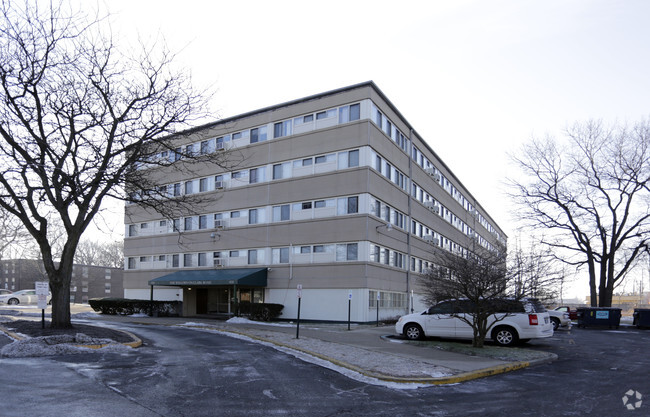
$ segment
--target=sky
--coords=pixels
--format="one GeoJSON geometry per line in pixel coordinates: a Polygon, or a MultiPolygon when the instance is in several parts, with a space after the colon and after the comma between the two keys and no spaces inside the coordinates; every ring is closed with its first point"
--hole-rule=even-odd
{"type": "MultiPolygon", "coordinates": [[[[215,91],[211,106],[218,119],[362,82],[373,80],[513,241],[517,235],[512,206],[505,195],[505,178],[517,178],[518,172],[509,162],[508,153],[514,153],[534,136],[559,135],[566,126],[591,119],[602,119],[609,123],[632,123],[649,115],[650,69],[650,2],[642,0],[538,1],[516,0],[395,1],[226,1],[106,0],[100,6],[110,10],[112,31],[127,46],[162,38],[172,51],[177,51],[177,64],[191,73],[195,85],[215,91]]],[[[121,223],[113,232],[122,233],[121,223]]]]}

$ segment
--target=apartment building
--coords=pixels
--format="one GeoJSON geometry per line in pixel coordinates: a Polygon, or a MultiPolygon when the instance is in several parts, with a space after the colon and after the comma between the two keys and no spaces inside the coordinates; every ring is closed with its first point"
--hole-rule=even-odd
{"type": "Polygon", "coordinates": [[[343,321],[367,322],[401,315],[409,311],[423,309],[418,280],[429,267],[434,250],[465,252],[472,244],[494,249],[498,243],[505,246],[507,237],[465,187],[373,82],[367,82],[262,109],[199,127],[174,137],[176,151],[161,150],[158,157],[184,164],[183,155],[218,155],[225,151],[241,157],[242,162],[229,171],[202,162],[183,174],[151,166],[139,168],[158,179],[158,185],[172,196],[200,193],[209,204],[199,211],[167,219],[134,203],[126,206],[124,297],[183,300],[183,315],[232,312],[234,300],[284,304],[282,319],[296,319],[299,294],[301,298],[301,319],[343,321]]]}
{"type": "MultiPolygon", "coordinates": [[[[70,302],[75,303],[87,303],[90,298],[113,297],[123,297],[123,270],[119,268],[112,268],[99,266],[75,264],[72,271],[70,294],[70,302]]],[[[36,281],[48,281],[42,261],[33,259],[9,259],[0,261],[0,288],[8,289],[15,292],[21,290],[34,289],[36,281]]]]}

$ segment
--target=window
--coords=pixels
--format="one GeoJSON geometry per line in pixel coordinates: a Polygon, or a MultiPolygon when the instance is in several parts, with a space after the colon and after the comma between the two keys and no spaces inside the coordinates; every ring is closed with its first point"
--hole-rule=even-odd
{"type": "Polygon", "coordinates": [[[140,229],[147,229],[149,224],[147,223],[141,223],[140,225],[140,229]]]}
{"type": "Polygon", "coordinates": [[[314,202],[314,207],[317,208],[334,207],[335,205],[335,200],[333,199],[329,199],[331,200],[318,200],[314,202]]]}
{"type": "Polygon", "coordinates": [[[255,143],[265,141],[267,140],[267,126],[251,129],[250,134],[250,143],[255,143]]]}
{"type": "Polygon", "coordinates": [[[274,138],[277,138],[290,135],[292,134],[292,122],[291,120],[287,120],[287,121],[275,123],[274,126],[274,138]]]}
{"type": "Polygon", "coordinates": [[[350,167],[355,167],[359,165],[359,150],[353,150],[355,151],[341,152],[338,155],[338,169],[344,169],[350,167]]]}
{"type": "Polygon", "coordinates": [[[191,157],[195,155],[195,151],[194,144],[189,144],[188,146],[187,144],[185,151],[186,151],[186,155],[191,157]]]}
{"type": "Polygon", "coordinates": [[[207,216],[205,215],[200,215],[198,219],[199,219],[199,226],[198,224],[199,229],[207,229],[207,216]]]}
{"type": "Polygon", "coordinates": [[[250,184],[257,183],[264,180],[264,173],[263,168],[254,168],[249,171],[249,182],[250,184]]]}
{"type": "Polygon", "coordinates": [[[313,248],[313,252],[316,253],[326,253],[326,249],[324,245],[314,245],[313,248]]]}
{"type": "Polygon", "coordinates": [[[233,258],[235,257],[239,257],[239,251],[237,250],[233,250],[229,252],[229,257],[233,258]]]}
{"type": "Polygon", "coordinates": [[[338,204],[337,213],[338,215],[358,213],[358,196],[353,197],[341,198],[338,199],[338,204]]]}
{"type": "Polygon", "coordinates": [[[172,257],[172,267],[179,267],[179,256],[178,254],[174,254],[172,257]]]}
{"type": "Polygon", "coordinates": [[[315,163],[317,164],[329,162],[332,162],[336,160],[336,158],[335,154],[330,154],[326,155],[318,156],[315,158],[315,163]]]}
{"type": "Polygon", "coordinates": [[[286,204],[288,205],[274,206],[273,209],[273,221],[285,221],[290,220],[290,205],[286,204]]]}
{"type": "Polygon", "coordinates": [[[257,258],[258,260],[257,253],[258,251],[256,250],[249,250],[248,253],[248,264],[257,264],[257,258]]]}
{"type": "Polygon", "coordinates": [[[158,261],[165,261],[166,259],[166,255],[159,255],[158,257],[158,261]]]}
{"type": "Polygon", "coordinates": [[[176,196],[180,196],[181,194],[181,184],[179,183],[177,183],[173,185],[173,195],[176,196]]]}
{"type": "Polygon", "coordinates": [[[209,153],[209,149],[210,141],[206,140],[207,141],[202,141],[200,145],[200,152],[203,156],[204,155],[209,153]]]}
{"type": "Polygon", "coordinates": [[[206,178],[201,178],[199,181],[199,192],[204,192],[208,191],[208,179],[206,178]]]}
{"type": "Polygon", "coordinates": [[[300,253],[303,254],[307,254],[311,253],[311,246],[301,246],[300,249],[300,253]]]}
{"type": "Polygon", "coordinates": [[[241,212],[239,211],[232,211],[230,214],[230,218],[239,218],[241,216],[241,212]]]}
{"type": "Polygon", "coordinates": [[[359,120],[360,118],[360,104],[359,103],[348,106],[344,106],[339,109],[339,123],[345,123],[350,121],[359,120]]]}
{"type": "Polygon", "coordinates": [[[137,236],[137,230],[135,225],[129,225],[129,232],[128,232],[130,237],[135,236],[137,236]]]}
{"type": "Polygon", "coordinates": [[[245,178],[248,174],[248,172],[246,171],[240,171],[236,172],[233,172],[232,174],[232,178],[235,179],[241,179],[245,178]]]}
{"type": "Polygon", "coordinates": [[[248,212],[249,216],[249,220],[248,223],[251,224],[257,224],[258,222],[258,210],[256,209],[250,209],[248,212]]]}
{"type": "Polygon", "coordinates": [[[188,231],[192,230],[193,220],[191,217],[186,217],[184,220],[184,230],[188,231]]]}
{"type": "Polygon", "coordinates": [[[129,257],[128,260],[128,269],[135,269],[136,267],[136,259],[133,257],[129,257]]]}
{"type": "Polygon", "coordinates": [[[180,147],[176,148],[175,148],[173,152],[173,161],[175,162],[180,160],[182,156],[182,151],[180,147]]]}
{"type": "Polygon", "coordinates": [[[198,266],[207,266],[207,260],[206,253],[199,253],[198,256],[198,266]]]}
{"type": "Polygon", "coordinates": [[[294,123],[297,125],[313,122],[314,119],[313,114],[308,115],[302,116],[301,116],[294,119],[294,123]]]}
{"type": "Polygon", "coordinates": [[[316,114],[316,119],[319,120],[320,120],[333,117],[336,116],[336,109],[332,109],[324,111],[317,113],[316,114]]]}
{"type": "Polygon", "coordinates": [[[173,222],[173,231],[178,232],[180,231],[180,219],[174,219],[173,222]]]}
{"type": "Polygon", "coordinates": [[[193,193],[193,183],[192,181],[188,181],[186,182],[185,183],[185,194],[188,195],[193,193]]]}
{"type": "Polygon", "coordinates": [[[304,210],[311,209],[312,207],[312,202],[304,202],[302,203],[301,204],[301,209],[304,210]]]}
{"type": "Polygon", "coordinates": [[[184,259],[183,264],[184,262],[184,267],[189,267],[193,266],[192,257],[192,255],[190,254],[184,254],[184,259]]]}
{"type": "Polygon", "coordinates": [[[349,244],[338,244],[336,247],[336,261],[351,261],[358,260],[358,243],[351,243],[349,244]]]}
{"type": "Polygon", "coordinates": [[[284,178],[285,178],[284,173],[283,165],[287,165],[285,164],[276,164],[274,165],[273,166],[273,178],[274,180],[278,180],[284,178]]]}
{"type": "Polygon", "coordinates": [[[140,262],[149,262],[149,257],[145,256],[141,256],[140,258],[140,262]]]}
{"type": "Polygon", "coordinates": [[[283,248],[274,248],[272,251],[272,263],[276,264],[281,263],[289,263],[289,249],[290,248],[287,247],[283,248]]]}

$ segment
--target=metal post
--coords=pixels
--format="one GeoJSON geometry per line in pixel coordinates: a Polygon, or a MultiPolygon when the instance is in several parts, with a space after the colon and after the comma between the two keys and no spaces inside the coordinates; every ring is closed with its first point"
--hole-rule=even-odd
{"type": "Polygon", "coordinates": [[[46,328],[45,327],[45,311],[46,310],[42,309],[42,329],[46,328]]]}
{"type": "Polygon", "coordinates": [[[296,335],[296,339],[299,339],[299,331],[300,319],[301,303],[301,299],[299,296],[298,301],[298,305],[297,320],[296,335]]]}
{"type": "Polygon", "coordinates": [[[348,325],[347,330],[350,330],[351,311],[351,297],[348,301],[348,325]]]}

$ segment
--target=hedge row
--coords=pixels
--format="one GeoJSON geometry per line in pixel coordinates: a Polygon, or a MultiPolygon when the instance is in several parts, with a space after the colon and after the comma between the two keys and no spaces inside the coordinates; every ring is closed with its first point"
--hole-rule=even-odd
{"type": "Polygon", "coordinates": [[[157,316],[180,316],[182,305],[182,301],[157,301],[119,298],[95,298],[88,301],[93,310],[102,314],[115,315],[147,314],[157,316]]]}
{"type": "Polygon", "coordinates": [[[280,315],[284,305],[269,303],[252,303],[247,301],[239,302],[239,315],[246,316],[253,320],[264,321],[269,321],[275,319],[280,315]]]}

